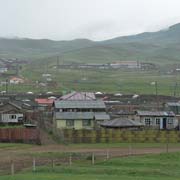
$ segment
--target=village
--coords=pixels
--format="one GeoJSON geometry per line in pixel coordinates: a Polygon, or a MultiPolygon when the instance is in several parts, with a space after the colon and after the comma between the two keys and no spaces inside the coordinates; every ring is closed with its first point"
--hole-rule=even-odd
{"type": "MultiPolygon", "coordinates": [[[[58,141],[65,142],[79,142],[78,137],[74,136],[74,137],[66,135],[68,131],[73,134],[73,132],[86,132],[82,135],[82,139],[80,142],[98,142],[98,132],[108,132],[113,130],[114,136],[120,132],[147,132],[152,131],[156,132],[179,131],[180,127],[180,105],[179,98],[175,97],[158,95],[123,95],[119,93],[113,94],[106,94],[99,92],[70,92],[65,95],[55,94],[46,94],[42,95],[28,94],[4,94],[0,96],[0,142],[19,142],[43,144],[44,142],[41,133],[49,136],[53,135],[58,141]],[[87,140],[86,135],[93,132],[96,132],[96,139],[92,141],[92,139],[87,140]],[[19,135],[17,129],[28,131],[29,135],[25,137],[20,133],[19,135]],[[5,132],[5,129],[8,129],[7,136],[5,132]],[[12,132],[12,136],[8,136],[10,132],[12,132]],[[33,134],[36,130],[36,136],[33,134]],[[82,140],[86,137],[86,141],[82,140]]],[[[125,142],[127,140],[116,137],[113,142],[125,142]]],[[[139,140],[137,137],[136,141],[142,142],[140,138],[139,140]]],[[[107,134],[107,139],[112,137],[107,134]]],[[[144,142],[149,141],[147,140],[142,141],[144,142]]]]}

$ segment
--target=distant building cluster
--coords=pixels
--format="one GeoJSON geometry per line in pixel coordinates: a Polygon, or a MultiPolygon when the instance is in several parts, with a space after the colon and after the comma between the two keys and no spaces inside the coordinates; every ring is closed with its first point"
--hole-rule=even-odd
{"type": "Polygon", "coordinates": [[[55,68],[70,69],[125,69],[123,68],[128,69],[140,69],[145,70],[154,69],[156,67],[155,64],[149,63],[145,63],[137,61],[115,61],[117,62],[102,64],[95,63],[91,64],[93,63],[85,64],[77,63],[67,64],[63,64],[55,66],[55,68]]]}

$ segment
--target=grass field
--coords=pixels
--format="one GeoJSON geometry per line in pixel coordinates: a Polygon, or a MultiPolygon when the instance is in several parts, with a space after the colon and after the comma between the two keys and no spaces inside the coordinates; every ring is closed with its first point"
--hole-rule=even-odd
{"type": "Polygon", "coordinates": [[[174,95],[175,85],[177,82],[176,95],[180,95],[180,84],[178,83],[180,80],[180,74],[175,76],[176,75],[168,75],[162,74],[155,70],[144,72],[146,71],[137,71],[115,70],[75,70],[61,69],[56,72],[56,69],[50,68],[46,72],[46,67],[42,66],[42,68],[30,67],[26,68],[22,71],[22,75],[26,78],[31,81],[31,84],[18,85],[10,86],[9,89],[11,91],[21,91],[28,92],[26,91],[40,92],[44,92],[51,91],[56,92],[73,91],[71,90],[78,91],[91,91],[96,92],[96,91],[116,93],[118,92],[126,94],[155,94],[155,86],[151,85],[152,82],[157,81],[158,87],[158,94],[169,95],[174,95]],[[34,84],[36,81],[43,82],[47,82],[42,76],[42,75],[45,72],[52,74],[52,80],[58,83],[56,87],[49,86],[45,87],[39,87],[34,84]]]}
{"type": "Polygon", "coordinates": [[[14,176],[0,176],[0,180],[25,180],[23,179],[30,180],[60,180],[58,179],[67,180],[99,180],[156,180],[154,179],[162,180],[160,179],[167,180],[180,180],[180,153],[167,153],[169,154],[149,155],[140,156],[132,157],[128,157],[112,159],[108,161],[104,161],[98,162],[94,165],[92,165],[88,162],[77,162],[70,166],[57,166],[53,169],[50,167],[39,167],[36,172],[32,172],[31,170],[27,170],[21,173],[14,176]]]}

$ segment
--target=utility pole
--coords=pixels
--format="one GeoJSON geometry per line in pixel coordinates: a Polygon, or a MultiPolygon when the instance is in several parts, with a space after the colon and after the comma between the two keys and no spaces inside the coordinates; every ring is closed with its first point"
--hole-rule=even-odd
{"type": "Polygon", "coordinates": [[[177,82],[175,82],[174,91],[174,97],[176,96],[177,88],[177,84],[178,86],[177,82]]]}
{"type": "Polygon", "coordinates": [[[158,91],[158,85],[156,80],[155,82],[155,86],[156,96],[157,110],[158,112],[159,108],[159,104],[158,91]]]}
{"type": "Polygon", "coordinates": [[[6,94],[8,94],[8,79],[6,79],[6,94]]]}
{"type": "Polygon", "coordinates": [[[59,56],[57,56],[57,58],[56,69],[58,72],[59,66],[59,56]]]}

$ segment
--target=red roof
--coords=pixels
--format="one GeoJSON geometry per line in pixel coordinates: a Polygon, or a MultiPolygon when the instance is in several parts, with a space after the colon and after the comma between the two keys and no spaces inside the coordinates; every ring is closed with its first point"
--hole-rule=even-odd
{"type": "Polygon", "coordinates": [[[38,98],[34,100],[39,104],[45,104],[52,105],[54,101],[54,99],[48,99],[42,98],[38,98]]]}

